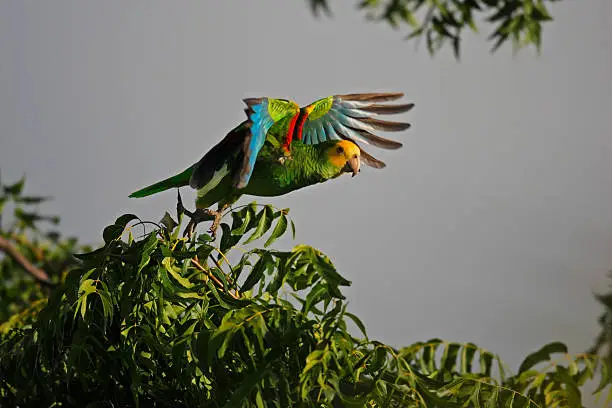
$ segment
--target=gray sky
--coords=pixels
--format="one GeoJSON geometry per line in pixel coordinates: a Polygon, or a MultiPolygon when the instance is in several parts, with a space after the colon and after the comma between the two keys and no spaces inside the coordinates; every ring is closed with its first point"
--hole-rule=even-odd
{"type": "MultiPolygon", "coordinates": [[[[591,291],[605,289],[605,274],[612,266],[612,138],[608,127],[612,102],[612,29],[609,24],[612,7],[610,0],[556,2],[550,10],[556,20],[544,27],[542,56],[526,49],[513,58],[510,45],[492,56],[485,38],[491,27],[483,25],[481,35],[467,35],[461,64],[455,61],[449,49],[432,59],[423,44],[418,50],[386,25],[366,23],[351,2],[332,2],[336,18],[315,20],[302,1],[270,0],[239,2],[182,1],[83,2],[75,1],[7,1],[0,2],[0,167],[4,179],[16,179],[26,172],[30,193],[55,195],[56,200],[43,208],[62,215],[64,231],[92,243],[99,242],[101,230],[122,213],[133,212],[154,222],[175,205],[174,191],[138,200],[128,198],[129,192],[190,166],[244,117],[242,98],[252,96],[286,97],[303,104],[337,92],[402,91],[417,107],[405,117],[414,127],[398,136],[406,145],[399,151],[369,150],[389,164],[385,170],[366,169],[355,179],[348,177],[263,202],[290,208],[298,233],[296,243],[310,243],[327,253],[353,285],[347,291],[351,311],[362,317],[371,336],[398,346],[435,337],[458,341],[472,341],[499,354],[515,368],[525,354],[549,341],[564,340],[575,353],[589,347],[598,331],[596,319],[600,312],[591,291]]],[[[184,198],[195,196],[184,188],[184,198]]]]}

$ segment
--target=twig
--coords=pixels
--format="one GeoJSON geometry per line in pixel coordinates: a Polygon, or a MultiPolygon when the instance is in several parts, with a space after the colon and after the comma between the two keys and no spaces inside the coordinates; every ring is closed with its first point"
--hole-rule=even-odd
{"type": "Polygon", "coordinates": [[[22,254],[19,251],[11,242],[0,236],[0,250],[6,254],[16,262],[30,275],[37,281],[48,286],[53,286],[53,284],[49,277],[45,271],[35,266],[22,254]]]}
{"type": "MultiPolygon", "coordinates": [[[[233,284],[233,280],[229,274],[226,274],[224,273],[222,268],[220,263],[210,254],[209,257],[215,264],[220,271],[225,274],[226,278],[227,278],[229,283],[232,284],[233,284]]],[[[230,267],[231,269],[231,265],[229,263],[229,262],[221,252],[217,249],[219,252],[225,259],[230,267]]]]}
{"type": "Polygon", "coordinates": [[[239,299],[239,297],[235,294],[233,294],[230,290],[226,289],[222,282],[216,277],[213,275],[211,271],[205,268],[200,264],[199,263],[196,258],[192,258],[191,260],[194,265],[200,270],[207,273],[207,274],[218,286],[235,299],[239,299]]]}

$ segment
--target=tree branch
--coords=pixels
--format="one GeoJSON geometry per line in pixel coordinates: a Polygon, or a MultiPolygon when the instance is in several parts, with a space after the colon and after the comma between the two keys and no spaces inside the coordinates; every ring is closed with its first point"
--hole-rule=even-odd
{"type": "Polygon", "coordinates": [[[12,243],[0,235],[0,250],[16,262],[30,275],[39,283],[49,286],[53,286],[53,284],[45,271],[35,266],[22,254],[19,251],[12,243]]]}

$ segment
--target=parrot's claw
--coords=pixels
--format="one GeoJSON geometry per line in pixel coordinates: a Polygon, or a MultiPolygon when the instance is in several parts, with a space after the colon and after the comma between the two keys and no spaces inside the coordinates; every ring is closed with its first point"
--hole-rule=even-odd
{"type": "Polygon", "coordinates": [[[224,204],[224,205],[220,207],[217,211],[210,211],[209,209],[209,214],[215,217],[213,222],[209,230],[208,231],[214,241],[216,237],[216,231],[218,228],[220,224],[221,220],[223,216],[223,212],[229,207],[229,204],[224,204]]]}
{"type": "Polygon", "coordinates": [[[185,229],[182,237],[186,237],[190,240],[195,232],[195,228],[200,222],[210,220],[212,215],[214,218],[214,215],[212,211],[208,209],[197,209],[192,212],[186,209],[183,204],[181,196],[179,191],[177,195],[177,215],[180,220],[181,215],[184,214],[191,219],[190,220],[185,229]]]}
{"type": "MultiPolygon", "coordinates": [[[[217,215],[214,211],[207,209],[203,209],[199,208],[193,212],[189,212],[184,209],[184,213],[190,218],[190,220],[185,229],[183,236],[188,238],[190,241],[195,231],[196,226],[201,222],[211,220],[211,217],[215,217],[215,221],[217,215]]],[[[213,236],[214,240],[214,234],[210,234],[213,236]]]]}
{"type": "Polygon", "coordinates": [[[177,199],[177,211],[179,218],[182,213],[191,218],[184,231],[183,236],[190,240],[195,232],[195,229],[198,224],[204,221],[208,221],[212,220],[213,222],[208,232],[211,236],[212,240],[215,240],[216,236],[216,231],[219,227],[223,212],[228,206],[227,204],[222,207],[217,212],[210,209],[205,209],[199,208],[192,212],[188,211],[183,205],[181,197],[179,192],[177,199]]]}
{"type": "Polygon", "coordinates": [[[217,239],[216,238],[216,231],[218,228],[221,220],[222,214],[223,213],[219,211],[214,213],[215,218],[208,232],[213,240],[217,239]]]}

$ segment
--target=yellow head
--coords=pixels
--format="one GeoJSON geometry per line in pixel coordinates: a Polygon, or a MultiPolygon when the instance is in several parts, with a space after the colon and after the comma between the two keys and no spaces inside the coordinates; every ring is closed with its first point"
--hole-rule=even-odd
{"type": "Polygon", "coordinates": [[[347,140],[338,140],[327,150],[329,162],[338,168],[343,170],[343,172],[352,172],[354,177],[360,170],[360,148],[354,143],[347,140]]]}

